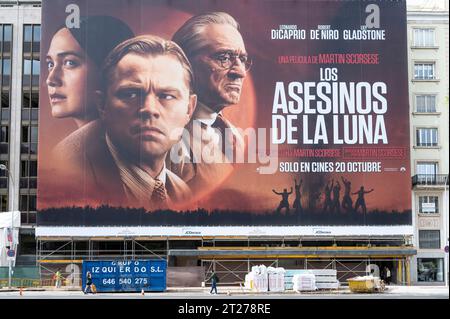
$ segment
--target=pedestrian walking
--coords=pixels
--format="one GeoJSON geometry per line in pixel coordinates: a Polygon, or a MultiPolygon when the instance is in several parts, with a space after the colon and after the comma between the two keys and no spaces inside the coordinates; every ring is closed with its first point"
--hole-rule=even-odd
{"type": "Polygon", "coordinates": [[[92,289],[91,285],[92,287],[92,276],[90,272],[88,271],[87,270],[86,277],[86,285],[84,291],[85,294],[90,293],[88,292],[93,293],[92,289]]]}
{"type": "Polygon", "coordinates": [[[211,287],[210,294],[218,294],[217,289],[217,284],[219,281],[219,279],[216,273],[214,272],[213,272],[210,278],[211,280],[211,287]]]}

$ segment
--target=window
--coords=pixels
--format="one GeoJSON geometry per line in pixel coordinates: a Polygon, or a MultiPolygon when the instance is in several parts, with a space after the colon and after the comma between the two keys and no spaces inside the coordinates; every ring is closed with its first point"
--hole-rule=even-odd
{"type": "Polygon", "coordinates": [[[416,112],[425,113],[432,113],[436,112],[436,95],[416,95],[416,112]]]}
{"type": "MultiPolygon", "coordinates": [[[[0,170],[0,212],[6,212],[9,210],[8,207],[8,179],[9,175],[7,171],[5,170],[0,170]]],[[[0,161],[0,164],[2,164],[8,167],[8,162],[6,161],[0,161]]]]}
{"type": "Polygon", "coordinates": [[[31,51],[32,33],[32,26],[30,25],[25,25],[24,27],[24,31],[23,35],[24,39],[23,48],[24,52],[29,52],[31,51]]]}
{"type": "Polygon", "coordinates": [[[0,60],[1,63],[0,68],[1,66],[1,71],[0,73],[2,77],[1,82],[2,80],[2,86],[8,86],[10,85],[11,71],[11,59],[9,58],[2,58],[4,59],[0,60]]]}
{"type": "Polygon", "coordinates": [[[419,230],[419,248],[422,249],[439,249],[440,247],[440,231],[438,230],[419,230]]]}
{"type": "Polygon", "coordinates": [[[22,92],[22,121],[31,122],[37,125],[38,118],[39,96],[39,87],[40,65],[40,59],[39,55],[40,45],[41,29],[40,25],[24,25],[23,56],[23,66],[22,81],[23,85],[22,92]]]}
{"type": "Polygon", "coordinates": [[[438,145],[438,139],[437,132],[438,132],[437,128],[421,128],[416,130],[416,146],[423,147],[434,147],[438,145]]]}
{"type": "Polygon", "coordinates": [[[21,222],[27,224],[31,224],[36,222],[36,195],[34,194],[27,194],[23,195],[21,194],[19,198],[19,203],[20,211],[22,212],[21,217],[21,222]]]}
{"type": "MultiPolygon", "coordinates": [[[[9,91],[3,91],[5,92],[1,92],[1,108],[9,108],[10,101],[9,96],[9,91]]],[[[2,119],[3,121],[3,118],[2,119]]]]}
{"type": "Polygon", "coordinates": [[[31,108],[38,108],[39,100],[39,94],[36,92],[32,92],[31,95],[31,108]]]}
{"type": "Polygon", "coordinates": [[[23,125],[22,128],[22,137],[21,154],[37,154],[38,131],[38,126],[31,126],[23,125]]]}
{"type": "Polygon", "coordinates": [[[28,143],[29,141],[29,127],[27,126],[22,126],[22,143],[28,143]]]}
{"type": "Polygon", "coordinates": [[[37,187],[37,161],[35,160],[28,161],[26,160],[22,160],[21,162],[20,189],[27,188],[32,188],[36,189],[37,187]]]}
{"type": "MultiPolygon", "coordinates": [[[[39,94],[36,92],[24,92],[23,97],[22,104],[23,108],[30,108],[37,109],[39,105],[39,94]]],[[[22,117],[22,120],[29,120],[28,116],[27,118],[22,117]]],[[[28,112],[28,110],[24,110],[21,112],[28,112]]],[[[37,116],[35,119],[31,118],[34,120],[37,120],[37,116]]]]}
{"type": "Polygon", "coordinates": [[[23,85],[28,88],[31,84],[32,87],[36,87],[39,85],[40,65],[40,61],[35,59],[24,59],[24,63],[23,68],[24,68],[23,77],[23,85]]]}
{"type": "Polygon", "coordinates": [[[0,126],[0,154],[8,154],[8,150],[9,134],[9,127],[7,126],[2,126],[4,125],[0,126]]]}
{"type": "Polygon", "coordinates": [[[438,196],[419,196],[419,213],[424,214],[439,214],[438,196]]]}
{"type": "Polygon", "coordinates": [[[1,194],[0,192],[0,212],[7,212],[8,210],[8,195],[6,194],[1,194]]]}
{"type": "Polygon", "coordinates": [[[19,200],[19,205],[21,213],[21,222],[24,224],[32,224],[36,223],[36,195],[30,195],[26,194],[28,195],[20,195],[19,200]]]}
{"type": "MultiPolygon", "coordinates": [[[[7,189],[8,187],[8,179],[9,175],[7,170],[0,170],[0,189],[7,189]]],[[[2,164],[8,167],[8,162],[6,161],[0,161],[0,164],[2,164]]]]}
{"type": "Polygon", "coordinates": [[[434,29],[426,28],[422,28],[424,29],[414,29],[414,44],[412,45],[419,47],[431,47],[435,45],[434,42],[434,29]]]}
{"type": "Polygon", "coordinates": [[[24,25],[23,34],[23,50],[25,55],[30,55],[28,54],[39,52],[40,50],[40,45],[41,29],[40,25],[24,25]]]}
{"type": "Polygon", "coordinates": [[[436,177],[438,170],[438,163],[436,162],[418,162],[416,167],[417,181],[420,184],[424,184],[428,185],[435,184],[437,179],[436,177]]]}
{"type": "Polygon", "coordinates": [[[444,278],[443,273],[444,275],[444,260],[441,258],[417,258],[418,280],[420,282],[443,282],[444,278]]]}
{"type": "Polygon", "coordinates": [[[36,177],[37,175],[37,161],[33,160],[35,161],[21,161],[21,177],[36,177]]]}
{"type": "Polygon", "coordinates": [[[8,126],[1,126],[0,129],[0,143],[8,143],[9,139],[9,135],[8,133],[9,131],[8,126]]]}
{"type": "Polygon", "coordinates": [[[25,86],[29,86],[30,84],[30,79],[32,67],[32,60],[28,59],[24,59],[23,64],[23,85],[25,86]]]}
{"type": "Polygon", "coordinates": [[[32,48],[33,52],[39,52],[40,50],[40,43],[41,31],[41,27],[40,25],[36,25],[34,26],[33,27],[33,46],[32,48]]]}
{"type": "Polygon", "coordinates": [[[435,63],[415,63],[414,66],[414,79],[419,80],[431,80],[435,79],[435,63]]]}
{"type": "Polygon", "coordinates": [[[11,52],[12,44],[11,46],[12,36],[12,26],[0,24],[0,93],[1,97],[0,116],[0,121],[6,124],[9,122],[10,116],[10,101],[11,79],[11,52]]]}
{"type": "Polygon", "coordinates": [[[2,38],[0,37],[1,42],[3,42],[3,51],[5,52],[9,52],[11,51],[12,33],[12,25],[1,25],[0,23],[0,29],[2,29],[2,31],[0,34],[0,35],[4,36],[2,38]]]}
{"type": "Polygon", "coordinates": [[[416,170],[417,174],[436,175],[438,170],[438,163],[436,162],[418,162],[417,165],[416,170]]]}

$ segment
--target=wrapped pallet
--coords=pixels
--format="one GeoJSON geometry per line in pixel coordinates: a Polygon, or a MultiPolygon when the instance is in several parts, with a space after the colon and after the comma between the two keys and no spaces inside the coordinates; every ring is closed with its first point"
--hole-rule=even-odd
{"type": "Polygon", "coordinates": [[[268,267],[268,268],[264,265],[260,265],[258,266],[253,266],[250,273],[246,274],[245,278],[244,287],[249,290],[257,292],[281,292],[285,291],[285,269],[281,267],[276,268],[272,267],[268,267]]]}
{"type": "Polygon", "coordinates": [[[255,285],[254,290],[257,292],[267,292],[268,290],[268,279],[267,268],[263,265],[261,266],[264,266],[260,268],[260,272],[255,274],[255,285]]]}
{"type": "MultiPolygon", "coordinates": [[[[250,273],[246,274],[245,278],[244,287],[249,290],[256,292],[267,292],[269,288],[269,273],[268,268],[264,265],[260,265],[258,266],[253,266],[250,273]]],[[[271,269],[271,273],[274,271],[271,269]]]]}
{"type": "Polygon", "coordinates": [[[298,274],[294,275],[292,280],[293,282],[293,290],[297,292],[304,291],[313,291],[317,290],[315,279],[315,274],[306,273],[304,274],[298,274]]]}
{"type": "Polygon", "coordinates": [[[284,268],[279,267],[279,268],[268,267],[268,271],[269,291],[274,292],[281,292],[285,291],[285,283],[284,276],[285,272],[284,268]]]}

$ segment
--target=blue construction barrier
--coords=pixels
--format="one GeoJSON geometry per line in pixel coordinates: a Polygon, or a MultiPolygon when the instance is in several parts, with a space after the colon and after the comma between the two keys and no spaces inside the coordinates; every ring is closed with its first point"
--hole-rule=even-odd
{"type": "Polygon", "coordinates": [[[86,286],[86,275],[88,270],[91,273],[92,281],[96,288],[97,292],[128,292],[155,291],[161,292],[166,290],[166,282],[167,264],[165,260],[137,260],[119,261],[83,261],[82,268],[82,289],[84,290],[86,286]]]}

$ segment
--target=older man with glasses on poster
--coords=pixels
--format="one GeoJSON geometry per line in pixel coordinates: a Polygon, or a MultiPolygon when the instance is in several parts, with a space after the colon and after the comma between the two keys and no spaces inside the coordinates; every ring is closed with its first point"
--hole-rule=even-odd
{"type": "Polygon", "coordinates": [[[242,136],[234,125],[221,112],[227,107],[238,104],[242,92],[244,80],[252,64],[245,47],[243,39],[239,31],[239,26],[235,19],[225,12],[212,12],[195,16],[185,22],[172,38],[183,50],[192,64],[195,77],[195,92],[198,97],[198,103],[191,122],[187,127],[190,131],[190,139],[188,145],[189,153],[181,163],[177,164],[171,163],[172,169],[180,175],[197,194],[210,190],[221,183],[233,171],[233,155],[243,154],[245,145],[242,136]]]}

